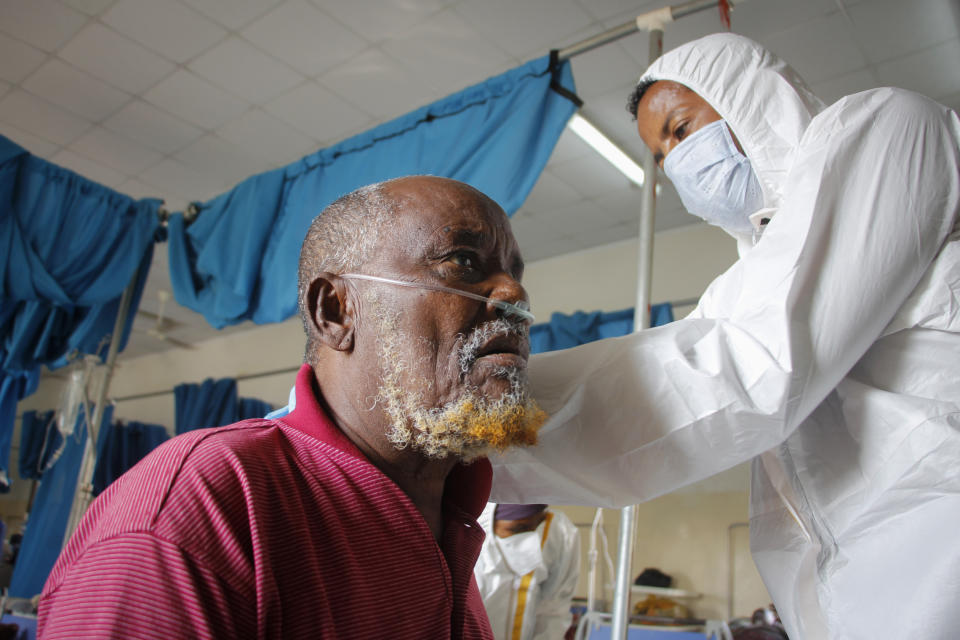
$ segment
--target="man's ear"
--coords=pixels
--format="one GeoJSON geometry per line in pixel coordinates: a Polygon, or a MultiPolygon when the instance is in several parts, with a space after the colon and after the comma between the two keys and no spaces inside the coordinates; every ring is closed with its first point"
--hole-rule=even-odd
{"type": "Polygon", "coordinates": [[[344,281],[335,274],[321,272],[310,283],[306,300],[311,323],[320,343],[338,351],[349,351],[353,350],[354,332],[354,315],[356,308],[348,299],[344,281]]]}

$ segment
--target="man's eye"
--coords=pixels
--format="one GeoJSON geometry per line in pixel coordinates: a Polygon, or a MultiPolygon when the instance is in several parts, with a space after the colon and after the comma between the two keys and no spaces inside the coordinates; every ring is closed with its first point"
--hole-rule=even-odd
{"type": "Polygon", "coordinates": [[[479,262],[473,254],[466,252],[458,252],[451,254],[447,260],[457,265],[464,268],[473,270],[479,268],[479,262]]]}
{"type": "Polygon", "coordinates": [[[687,123],[682,123],[675,129],[674,134],[677,140],[681,140],[686,136],[687,128],[687,123]]]}

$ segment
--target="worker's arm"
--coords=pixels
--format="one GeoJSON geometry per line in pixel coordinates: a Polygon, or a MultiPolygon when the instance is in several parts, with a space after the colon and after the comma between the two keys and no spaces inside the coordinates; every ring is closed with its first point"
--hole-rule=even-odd
{"type": "Polygon", "coordinates": [[[258,636],[254,593],[243,593],[227,584],[210,569],[175,545],[148,533],[134,533],[112,538],[93,545],[64,572],[56,585],[48,584],[40,601],[38,621],[38,636],[46,639],[115,638],[237,638],[258,636]]]}
{"type": "Polygon", "coordinates": [[[663,327],[532,357],[529,372],[534,395],[550,415],[537,447],[494,456],[493,501],[621,506],[649,499],[731,467],[782,443],[836,386],[880,336],[917,285],[955,226],[960,196],[957,117],[951,111],[916,94],[888,89],[850,96],[818,116],[808,128],[785,184],[781,205],[756,246],[711,285],[693,315],[663,327]]]}

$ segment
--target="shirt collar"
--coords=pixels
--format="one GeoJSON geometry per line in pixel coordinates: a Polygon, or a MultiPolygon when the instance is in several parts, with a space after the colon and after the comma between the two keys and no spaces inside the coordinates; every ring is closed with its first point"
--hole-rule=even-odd
{"type": "MultiPolygon", "coordinates": [[[[366,457],[326,414],[319,401],[319,390],[313,368],[308,364],[303,364],[298,373],[295,388],[296,400],[295,409],[279,420],[306,434],[328,444],[353,457],[368,462],[366,457]]],[[[443,500],[455,505],[473,518],[477,518],[486,504],[492,485],[492,466],[485,457],[467,464],[459,463],[453,468],[446,480],[443,500]]]]}

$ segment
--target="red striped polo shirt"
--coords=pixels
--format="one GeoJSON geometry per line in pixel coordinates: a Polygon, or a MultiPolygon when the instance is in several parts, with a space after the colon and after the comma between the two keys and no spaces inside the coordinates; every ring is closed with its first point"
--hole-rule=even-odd
{"type": "Polygon", "coordinates": [[[447,479],[444,500],[445,530],[439,545],[407,494],[369,462],[324,413],[315,398],[313,369],[305,365],[297,376],[297,409],[280,420],[247,420],[223,427],[193,431],[166,442],[113,484],[92,504],[47,580],[40,603],[39,630],[41,638],[391,638],[402,639],[493,638],[472,572],[484,535],[476,520],[488,497],[492,473],[486,460],[456,467],[447,479]]]}

